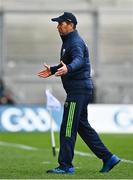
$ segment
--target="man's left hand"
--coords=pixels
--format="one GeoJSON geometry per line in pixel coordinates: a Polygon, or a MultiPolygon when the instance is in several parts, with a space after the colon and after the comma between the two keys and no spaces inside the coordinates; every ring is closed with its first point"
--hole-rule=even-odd
{"type": "Polygon", "coordinates": [[[55,72],[55,76],[61,76],[65,75],[68,71],[66,64],[63,63],[63,61],[61,61],[62,67],[58,69],[56,73],[55,72]]]}

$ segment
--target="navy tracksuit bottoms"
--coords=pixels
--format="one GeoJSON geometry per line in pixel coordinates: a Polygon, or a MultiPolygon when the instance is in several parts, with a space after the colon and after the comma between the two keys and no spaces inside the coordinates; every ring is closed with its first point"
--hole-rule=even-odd
{"type": "Polygon", "coordinates": [[[69,167],[73,166],[72,163],[73,158],[74,154],[74,148],[76,140],[77,132],[78,132],[81,137],[87,145],[92,151],[96,156],[104,161],[108,160],[112,155],[112,154],[105,146],[100,139],[97,133],[96,132],[90,125],[87,118],[87,107],[90,102],[91,104],[92,94],[90,90],[90,94],[68,94],[64,105],[64,111],[63,118],[60,131],[60,148],[58,160],[59,164],[64,167],[69,167]]]}

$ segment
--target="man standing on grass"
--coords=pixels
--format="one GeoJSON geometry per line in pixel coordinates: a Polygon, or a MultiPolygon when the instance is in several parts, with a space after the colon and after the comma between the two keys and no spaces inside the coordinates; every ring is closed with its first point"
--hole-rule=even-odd
{"type": "Polygon", "coordinates": [[[56,18],[51,19],[53,20],[51,21],[58,22],[57,28],[61,37],[62,41],[61,56],[61,60],[59,65],[50,67],[49,65],[45,64],[45,69],[39,72],[38,75],[43,78],[46,78],[54,74],[56,76],[61,76],[63,86],[67,94],[66,100],[64,106],[64,111],[63,118],[60,131],[60,148],[58,160],[59,166],[56,168],[47,171],[47,173],[63,174],[68,173],[73,173],[75,170],[72,162],[74,155],[74,148],[77,135],[77,131],[81,137],[94,154],[103,161],[103,166],[100,172],[107,172],[111,170],[114,166],[120,162],[120,159],[109,151],[102,142],[99,137],[95,130],[92,128],[88,122],[87,115],[87,107],[90,102],[91,104],[93,87],[92,80],[90,74],[91,69],[88,49],[82,38],[79,35],[76,29],[77,21],[76,17],[72,13],[64,12],[64,14],[56,18]]]}

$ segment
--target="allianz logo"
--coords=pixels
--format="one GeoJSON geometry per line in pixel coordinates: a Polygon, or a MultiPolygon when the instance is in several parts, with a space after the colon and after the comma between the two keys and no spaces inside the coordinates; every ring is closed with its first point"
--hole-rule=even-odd
{"type": "Polygon", "coordinates": [[[6,131],[16,132],[21,131],[26,131],[30,132],[35,131],[42,131],[42,132],[50,130],[51,123],[52,121],[52,126],[54,131],[58,131],[58,126],[54,120],[50,115],[46,109],[39,107],[34,108],[26,107],[21,108],[15,107],[7,107],[9,108],[5,108],[0,114],[0,129],[6,131]]]}

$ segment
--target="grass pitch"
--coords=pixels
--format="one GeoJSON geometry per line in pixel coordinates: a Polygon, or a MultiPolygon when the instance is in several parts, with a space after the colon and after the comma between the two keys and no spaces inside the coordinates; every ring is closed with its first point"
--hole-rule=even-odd
{"type": "MultiPolygon", "coordinates": [[[[108,173],[104,174],[99,173],[100,167],[101,169],[102,164],[101,160],[92,155],[88,156],[82,156],[76,153],[74,158],[73,163],[76,169],[75,173],[71,175],[57,175],[47,174],[46,171],[47,170],[58,166],[57,161],[57,157],[53,157],[52,154],[51,146],[50,133],[0,133],[0,178],[3,179],[63,179],[133,179],[133,134],[101,134],[100,136],[105,144],[112,152],[116,154],[121,158],[129,161],[124,162],[124,160],[108,173]],[[33,149],[30,147],[34,147],[33,149]]],[[[86,153],[93,154],[79,137],[77,139],[75,150],[86,153]]],[[[55,134],[57,147],[59,147],[59,137],[58,133],[55,134]]]]}

